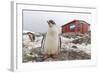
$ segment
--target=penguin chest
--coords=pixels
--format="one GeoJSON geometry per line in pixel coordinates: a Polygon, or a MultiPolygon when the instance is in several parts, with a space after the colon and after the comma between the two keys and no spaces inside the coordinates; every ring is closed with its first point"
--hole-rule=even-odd
{"type": "Polygon", "coordinates": [[[45,52],[48,54],[54,54],[58,53],[58,43],[59,41],[58,36],[47,36],[45,43],[45,52]]]}

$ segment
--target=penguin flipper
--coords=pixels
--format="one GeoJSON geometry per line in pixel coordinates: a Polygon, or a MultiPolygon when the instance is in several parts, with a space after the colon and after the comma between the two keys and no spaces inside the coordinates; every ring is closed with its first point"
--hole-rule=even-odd
{"type": "Polygon", "coordinates": [[[59,40],[58,44],[59,52],[61,51],[62,42],[61,41],[61,36],[59,36],[59,40]]]}
{"type": "Polygon", "coordinates": [[[46,35],[42,35],[43,37],[41,41],[41,48],[44,49],[44,45],[46,37],[46,35]]]}
{"type": "Polygon", "coordinates": [[[59,37],[60,46],[60,50],[62,45],[61,37],[59,37]]]}

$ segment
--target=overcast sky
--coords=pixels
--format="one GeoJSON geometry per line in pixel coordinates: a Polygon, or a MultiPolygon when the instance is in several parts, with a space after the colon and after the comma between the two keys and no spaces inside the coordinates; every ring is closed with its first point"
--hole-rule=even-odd
{"type": "Polygon", "coordinates": [[[50,20],[51,19],[55,21],[58,27],[59,25],[59,27],[75,19],[79,20],[83,20],[89,23],[90,25],[91,23],[91,14],[84,14],[80,13],[82,14],[76,13],[69,13],[65,12],[67,13],[57,12],[50,12],[36,11],[24,11],[23,14],[23,30],[31,31],[36,32],[46,32],[48,27],[47,20],[50,20]]]}

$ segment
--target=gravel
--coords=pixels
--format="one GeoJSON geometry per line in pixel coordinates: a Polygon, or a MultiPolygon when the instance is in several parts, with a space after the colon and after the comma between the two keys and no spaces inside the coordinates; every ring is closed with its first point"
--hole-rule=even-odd
{"type": "Polygon", "coordinates": [[[59,61],[70,60],[68,61],[73,60],[84,60],[91,59],[91,45],[90,47],[91,43],[91,36],[90,32],[87,33],[80,33],[74,34],[76,33],[71,33],[61,34],[61,40],[62,44],[60,52],[57,56],[56,54],[56,57],[48,56],[46,59],[45,57],[42,53],[43,50],[40,45],[41,45],[41,37],[38,36],[37,40],[39,40],[34,42],[35,44],[36,42],[37,47],[31,49],[25,48],[23,45],[23,61],[24,63],[31,62],[37,62],[52,61],[59,61]]]}

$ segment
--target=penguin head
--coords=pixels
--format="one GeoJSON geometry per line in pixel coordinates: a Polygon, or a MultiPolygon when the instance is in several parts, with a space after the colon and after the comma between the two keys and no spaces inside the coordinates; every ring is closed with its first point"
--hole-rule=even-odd
{"type": "Polygon", "coordinates": [[[28,35],[30,40],[33,42],[35,39],[35,34],[31,33],[32,32],[27,32],[27,36],[28,35]]]}
{"type": "Polygon", "coordinates": [[[58,29],[55,22],[53,20],[49,20],[48,22],[47,20],[48,26],[48,33],[52,34],[55,35],[53,34],[58,34],[58,29]]]}
{"type": "Polygon", "coordinates": [[[47,21],[47,22],[50,28],[51,27],[52,27],[56,25],[56,23],[52,20],[51,20],[47,21]]]}

